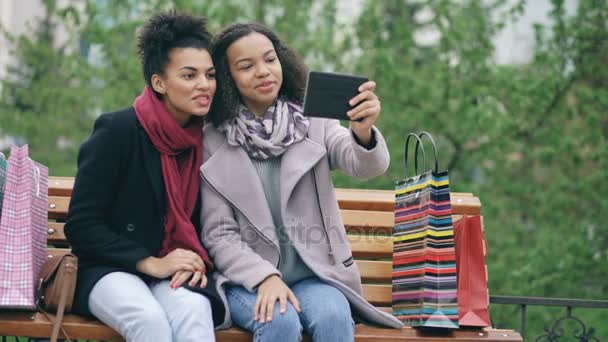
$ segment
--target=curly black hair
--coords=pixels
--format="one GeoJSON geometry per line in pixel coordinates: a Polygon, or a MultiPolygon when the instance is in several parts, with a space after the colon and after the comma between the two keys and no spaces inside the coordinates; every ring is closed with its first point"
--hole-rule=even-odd
{"type": "Polygon", "coordinates": [[[215,127],[236,116],[240,100],[240,96],[235,83],[230,73],[227,57],[227,49],[237,40],[252,33],[260,33],[267,37],[272,43],[282,67],[283,80],[278,96],[283,96],[292,101],[302,103],[306,84],[307,68],[302,59],[294,50],[283,44],[276,34],[264,25],[257,23],[239,23],[228,26],[214,37],[212,49],[212,57],[216,71],[217,88],[214,100],[208,117],[215,127]]]}
{"type": "Polygon", "coordinates": [[[176,12],[174,9],[170,11],[159,13],[150,18],[141,29],[138,35],[138,53],[142,63],[143,71],[143,75],[147,84],[151,87],[151,79],[153,74],[162,74],[169,60],[169,54],[172,49],[177,48],[193,48],[210,50],[212,40],[212,36],[207,29],[207,19],[203,17],[195,16],[191,14],[176,12]]]}

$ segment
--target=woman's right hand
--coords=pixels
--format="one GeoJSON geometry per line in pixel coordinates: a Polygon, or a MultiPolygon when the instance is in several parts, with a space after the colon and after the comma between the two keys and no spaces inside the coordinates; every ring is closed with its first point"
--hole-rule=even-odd
{"type": "Polygon", "coordinates": [[[179,271],[186,271],[195,272],[199,271],[205,274],[205,265],[201,257],[197,254],[191,251],[177,248],[162,258],[154,257],[148,257],[139,261],[136,266],[136,269],[140,272],[159,279],[163,279],[173,275],[179,271]]]}
{"type": "Polygon", "coordinates": [[[272,321],[275,303],[278,299],[280,303],[280,313],[282,314],[286,312],[287,299],[291,302],[296,311],[300,312],[299,302],[295,295],[278,275],[271,275],[263,281],[259,287],[256,302],[254,308],[254,320],[258,320],[263,323],[272,321]]]}

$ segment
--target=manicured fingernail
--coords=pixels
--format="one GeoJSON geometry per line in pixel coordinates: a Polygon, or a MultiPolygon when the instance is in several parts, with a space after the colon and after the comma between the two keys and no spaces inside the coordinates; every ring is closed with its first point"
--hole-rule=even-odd
{"type": "Polygon", "coordinates": [[[267,317],[267,321],[270,322],[272,321],[272,317],[268,316],[270,317],[267,317]]]}

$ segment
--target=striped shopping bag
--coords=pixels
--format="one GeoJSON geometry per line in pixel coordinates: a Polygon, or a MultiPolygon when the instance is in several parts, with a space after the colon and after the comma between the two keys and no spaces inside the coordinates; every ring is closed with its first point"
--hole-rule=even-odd
{"type": "Polygon", "coordinates": [[[458,328],[457,276],[451,210],[448,171],[439,171],[437,147],[433,138],[428,132],[423,132],[418,135],[411,133],[407,136],[405,144],[405,161],[406,179],[396,182],[395,195],[395,222],[393,233],[392,307],[393,315],[409,326],[441,328],[458,328]],[[434,148],[434,170],[426,170],[425,152],[422,140],[426,135],[434,148]],[[407,178],[408,162],[408,148],[411,137],[417,140],[414,158],[414,176],[407,178]],[[418,173],[418,154],[419,148],[422,156],[422,172],[418,173]]]}
{"type": "Polygon", "coordinates": [[[27,145],[21,148],[13,146],[7,164],[5,189],[0,222],[0,274],[0,309],[36,309],[35,292],[37,285],[37,277],[46,258],[46,234],[48,198],[48,169],[44,166],[31,160],[28,156],[28,149],[27,145]]]}

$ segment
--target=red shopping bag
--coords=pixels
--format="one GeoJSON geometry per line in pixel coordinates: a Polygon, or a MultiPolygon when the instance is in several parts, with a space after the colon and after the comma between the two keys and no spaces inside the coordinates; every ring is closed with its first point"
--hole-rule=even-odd
{"type": "Polygon", "coordinates": [[[37,287],[37,277],[46,258],[46,234],[48,202],[48,169],[44,166],[31,160],[28,156],[28,149],[27,145],[21,148],[13,146],[7,165],[5,189],[0,224],[0,309],[27,309],[36,310],[35,291],[37,287]]]}
{"type": "Polygon", "coordinates": [[[470,216],[464,215],[461,220],[457,221],[454,225],[454,234],[456,254],[458,295],[459,323],[460,326],[467,326],[486,327],[491,325],[489,315],[489,299],[487,269],[485,262],[485,258],[487,254],[487,243],[483,229],[483,219],[480,215],[470,216]]]}

